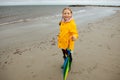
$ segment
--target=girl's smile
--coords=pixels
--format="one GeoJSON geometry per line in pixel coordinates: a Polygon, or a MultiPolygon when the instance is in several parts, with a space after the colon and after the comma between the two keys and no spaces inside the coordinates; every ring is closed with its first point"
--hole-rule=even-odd
{"type": "Polygon", "coordinates": [[[72,16],[72,14],[70,10],[67,9],[63,11],[62,15],[65,21],[66,20],[67,20],[71,18],[72,16]]]}

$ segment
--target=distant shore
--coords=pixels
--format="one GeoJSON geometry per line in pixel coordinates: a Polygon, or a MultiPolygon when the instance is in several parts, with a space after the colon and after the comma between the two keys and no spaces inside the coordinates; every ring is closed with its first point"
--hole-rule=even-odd
{"type": "Polygon", "coordinates": [[[69,5],[69,7],[87,7],[85,6],[89,7],[87,6],[96,7],[120,7],[120,5],[69,5]]]}

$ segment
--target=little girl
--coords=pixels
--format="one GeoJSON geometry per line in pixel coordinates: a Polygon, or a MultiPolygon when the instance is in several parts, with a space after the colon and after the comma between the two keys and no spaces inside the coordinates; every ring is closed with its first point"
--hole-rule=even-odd
{"type": "MultiPolygon", "coordinates": [[[[60,30],[58,36],[58,49],[59,47],[62,51],[63,53],[63,57],[65,60],[66,56],[65,56],[67,53],[67,49],[70,49],[72,52],[74,48],[74,41],[78,38],[78,34],[75,21],[74,20],[72,17],[72,10],[69,8],[64,8],[62,12],[62,19],[59,24],[60,28],[60,30]]],[[[72,63],[72,55],[70,55],[70,59],[72,63]]],[[[64,66],[60,67],[63,68],[63,67],[64,66]]]]}

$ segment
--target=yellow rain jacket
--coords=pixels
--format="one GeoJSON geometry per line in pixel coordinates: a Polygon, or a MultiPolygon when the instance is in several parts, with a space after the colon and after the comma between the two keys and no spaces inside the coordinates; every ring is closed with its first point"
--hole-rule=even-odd
{"type": "Polygon", "coordinates": [[[72,36],[76,36],[74,37],[78,38],[78,34],[76,26],[74,19],[72,19],[68,22],[61,22],[60,29],[60,31],[58,35],[58,48],[65,49],[69,48],[69,49],[73,50],[74,48],[74,42],[71,38],[72,36]]]}

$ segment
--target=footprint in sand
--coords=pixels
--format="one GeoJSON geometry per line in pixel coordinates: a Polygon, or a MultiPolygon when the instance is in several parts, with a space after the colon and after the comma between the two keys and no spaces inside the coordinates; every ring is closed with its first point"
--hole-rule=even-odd
{"type": "Polygon", "coordinates": [[[3,63],[7,64],[9,62],[6,61],[3,63]]]}
{"type": "Polygon", "coordinates": [[[111,38],[113,38],[115,35],[116,34],[111,34],[111,38]]]}
{"type": "Polygon", "coordinates": [[[38,75],[33,72],[31,72],[33,78],[36,78],[38,75]]]}
{"type": "Polygon", "coordinates": [[[26,68],[30,68],[31,66],[32,65],[27,65],[26,68]]]}
{"type": "Polygon", "coordinates": [[[21,54],[27,51],[31,51],[31,48],[27,48],[29,49],[19,50],[21,49],[16,49],[16,51],[12,54],[16,54],[23,55],[21,54]]]}
{"type": "Polygon", "coordinates": [[[87,72],[90,73],[97,68],[97,64],[95,64],[95,65],[88,68],[87,67],[87,72]]]}
{"type": "Polygon", "coordinates": [[[85,70],[86,69],[81,69],[77,71],[71,71],[71,74],[82,74],[85,70]]]}
{"type": "Polygon", "coordinates": [[[58,53],[54,53],[53,55],[52,53],[52,56],[56,56],[57,54],[58,53]]]}
{"type": "Polygon", "coordinates": [[[102,47],[104,45],[100,44],[99,43],[98,47],[102,47]]]}
{"type": "Polygon", "coordinates": [[[48,77],[49,80],[53,80],[53,78],[52,77],[48,77]]]}
{"type": "Polygon", "coordinates": [[[17,50],[12,54],[16,54],[23,55],[21,53],[23,52],[19,49],[15,49],[17,50]]]}
{"type": "Polygon", "coordinates": [[[81,72],[79,71],[72,71],[71,74],[81,74],[81,72]]]}
{"type": "Polygon", "coordinates": [[[107,44],[107,49],[110,50],[111,50],[110,46],[108,45],[107,44]]]}
{"type": "Polygon", "coordinates": [[[37,77],[37,75],[32,75],[33,78],[37,77]]]}
{"type": "Polygon", "coordinates": [[[33,74],[32,77],[35,78],[39,75],[36,74],[33,74]]]}
{"type": "Polygon", "coordinates": [[[117,34],[111,34],[111,38],[117,37],[115,38],[120,38],[120,34],[119,33],[117,34]]]}
{"type": "Polygon", "coordinates": [[[56,42],[54,36],[50,42],[51,42],[51,45],[56,45],[56,42]]]}

